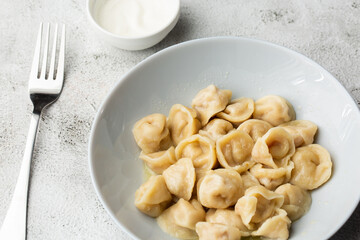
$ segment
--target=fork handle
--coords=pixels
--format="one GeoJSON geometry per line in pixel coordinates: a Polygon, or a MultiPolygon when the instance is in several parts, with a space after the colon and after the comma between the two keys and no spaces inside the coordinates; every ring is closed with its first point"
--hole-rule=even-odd
{"type": "Polygon", "coordinates": [[[34,113],[31,118],[30,126],[27,139],[26,146],[21,167],[20,172],[11,202],[2,226],[0,232],[0,240],[25,240],[26,238],[27,207],[29,181],[31,161],[38,127],[40,116],[40,114],[34,113]]]}

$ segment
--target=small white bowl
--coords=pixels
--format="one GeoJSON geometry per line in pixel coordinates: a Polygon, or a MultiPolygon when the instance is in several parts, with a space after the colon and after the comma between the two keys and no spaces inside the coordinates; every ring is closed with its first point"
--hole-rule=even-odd
{"type": "Polygon", "coordinates": [[[138,37],[127,37],[118,35],[110,32],[103,28],[98,22],[95,15],[97,8],[100,4],[96,4],[105,1],[103,0],[87,0],[87,15],[90,22],[94,29],[96,34],[99,38],[112,45],[119,48],[126,50],[142,50],[153,46],[158,43],[166,37],[169,32],[173,29],[177,22],[179,18],[180,12],[180,0],[168,0],[174,2],[176,10],[174,14],[168,23],[161,29],[149,34],[138,37]]]}

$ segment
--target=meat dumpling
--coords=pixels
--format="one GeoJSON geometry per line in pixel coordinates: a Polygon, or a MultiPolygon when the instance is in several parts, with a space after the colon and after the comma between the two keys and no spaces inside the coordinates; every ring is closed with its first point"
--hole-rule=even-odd
{"type": "Polygon", "coordinates": [[[152,176],[143,184],[140,187],[135,194],[135,206],[142,212],[152,217],[156,217],[160,215],[164,209],[168,206],[172,198],[171,195],[166,186],[165,181],[162,175],[158,175],[156,176],[152,176]]]}
{"type": "Polygon", "coordinates": [[[192,101],[192,108],[196,110],[199,118],[203,127],[206,125],[211,117],[225,109],[231,98],[232,94],[231,90],[222,90],[218,89],[215,85],[210,85],[204,89],[200,90],[192,101]]]}
{"type": "Polygon", "coordinates": [[[179,199],[179,201],[172,206],[165,210],[157,219],[158,224],[163,231],[169,234],[174,237],[182,239],[197,239],[197,235],[195,231],[195,227],[197,222],[204,221],[206,213],[200,203],[195,199],[191,200],[190,202],[183,199],[179,199]]]}
{"type": "Polygon", "coordinates": [[[304,189],[310,190],[315,189],[327,182],[331,175],[332,171],[332,163],[330,155],[328,151],[323,147],[318,144],[312,144],[297,148],[295,153],[293,157],[291,158],[294,163],[294,168],[292,172],[292,176],[290,182],[291,183],[300,187],[304,189]]]}
{"type": "Polygon", "coordinates": [[[215,141],[219,138],[225,135],[229,132],[234,129],[233,125],[229,122],[223,119],[215,118],[216,119],[212,119],[209,123],[207,123],[205,127],[199,131],[199,134],[207,137],[215,141]]]}
{"type": "Polygon", "coordinates": [[[254,163],[251,158],[251,155],[254,144],[252,138],[246,133],[240,130],[235,130],[230,132],[226,135],[220,138],[216,142],[216,151],[218,160],[220,164],[225,168],[229,169],[233,169],[240,173],[245,171],[249,169],[254,163]]]}
{"type": "Polygon", "coordinates": [[[267,239],[287,240],[289,237],[289,229],[291,222],[287,215],[286,211],[283,210],[278,208],[275,212],[276,212],[275,215],[265,220],[257,230],[252,233],[253,236],[261,236],[266,238],[267,239]]]}
{"type": "Polygon", "coordinates": [[[248,229],[252,230],[256,229],[258,224],[264,221],[270,217],[274,215],[276,209],[281,207],[284,201],[284,197],[281,195],[269,190],[262,186],[255,186],[247,189],[243,197],[238,200],[235,206],[235,212],[240,215],[243,222],[248,229]]]}
{"type": "Polygon", "coordinates": [[[197,197],[200,203],[204,206],[210,208],[227,208],[235,204],[238,199],[243,195],[243,183],[240,174],[234,170],[230,169],[217,169],[208,171],[205,176],[200,179],[197,184],[197,197]]]}
{"type": "Polygon", "coordinates": [[[257,164],[253,166],[250,170],[250,173],[257,178],[260,183],[268,189],[273,190],[282,184],[288,183],[291,177],[291,173],[294,167],[294,162],[290,161],[289,160],[288,165],[278,168],[272,168],[266,167],[262,164],[257,164]]]}
{"type": "Polygon", "coordinates": [[[275,192],[284,196],[284,203],[282,207],[287,213],[287,214],[291,221],[294,221],[298,219],[307,213],[310,208],[311,202],[312,202],[310,193],[306,190],[299,187],[298,186],[288,183],[278,187],[275,191],[275,192]]]}
{"type": "Polygon", "coordinates": [[[254,100],[250,98],[246,98],[244,97],[242,98],[236,99],[230,102],[223,111],[218,113],[216,116],[220,118],[224,119],[232,123],[236,126],[239,126],[239,124],[245,121],[251,117],[254,111],[254,100]]]}
{"type": "Polygon", "coordinates": [[[229,225],[237,228],[241,231],[242,235],[242,236],[249,235],[249,231],[242,221],[240,215],[236,214],[234,210],[232,209],[209,209],[207,213],[206,214],[206,221],[212,223],[216,223],[225,225],[229,225]]]}
{"type": "Polygon", "coordinates": [[[168,149],[172,144],[169,131],[166,125],[166,116],[162,114],[156,113],[147,116],[143,118],[136,122],[134,126],[132,131],[136,142],[141,149],[145,153],[151,153],[160,151],[168,149]]]}
{"type": "Polygon", "coordinates": [[[173,142],[175,146],[181,141],[186,138],[197,133],[201,126],[200,121],[196,118],[197,114],[195,110],[191,109],[180,104],[176,104],[171,107],[168,118],[167,123],[168,128],[173,142]]]}
{"type": "Polygon", "coordinates": [[[261,98],[255,101],[255,109],[253,114],[253,118],[263,120],[269,122],[272,126],[277,126],[283,123],[288,122],[295,119],[296,115],[292,105],[288,101],[282,97],[273,95],[269,95],[261,98]]]}
{"type": "Polygon", "coordinates": [[[294,141],[291,135],[284,129],[280,127],[274,127],[269,130],[265,135],[258,139],[253,148],[252,153],[252,159],[256,162],[261,163],[270,167],[275,168],[286,166],[290,158],[295,152],[295,148],[294,141]]]}
{"type": "Polygon", "coordinates": [[[241,130],[249,134],[252,139],[256,142],[258,138],[259,138],[266,134],[266,133],[269,129],[273,127],[271,124],[265,121],[256,119],[250,119],[239,125],[238,130],[241,130]]]}
{"type": "Polygon", "coordinates": [[[237,240],[241,239],[241,234],[240,230],[235,227],[228,225],[219,224],[215,223],[203,222],[198,222],[196,225],[196,231],[199,236],[199,240],[237,240]]]}
{"type": "Polygon", "coordinates": [[[317,131],[317,124],[316,126],[313,122],[306,120],[294,120],[280,125],[278,126],[282,127],[292,135],[294,140],[295,146],[296,147],[302,146],[305,145],[312,144],[314,140],[314,137],[317,131]]]}
{"type": "Polygon", "coordinates": [[[204,136],[197,134],[192,136],[181,141],[177,146],[175,150],[176,157],[177,159],[184,158],[190,158],[193,162],[194,166],[197,171],[204,170],[209,170],[213,168],[217,163],[215,148],[215,142],[210,139],[204,136]]]}
{"type": "Polygon", "coordinates": [[[163,172],[164,179],[166,183],[168,190],[173,194],[179,198],[182,198],[186,200],[190,200],[193,190],[195,182],[196,175],[195,174],[195,169],[192,162],[190,158],[183,158],[178,160],[178,161],[163,172]]]}
{"type": "Polygon", "coordinates": [[[146,154],[142,151],[140,154],[139,158],[142,159],[149,168],[151,170],[155,173],[158,174],[162,174],[164,170],[168,168],[168,167],[176,162],[175,152],[175,148],[172,146],[167,150],[146,154]]]}

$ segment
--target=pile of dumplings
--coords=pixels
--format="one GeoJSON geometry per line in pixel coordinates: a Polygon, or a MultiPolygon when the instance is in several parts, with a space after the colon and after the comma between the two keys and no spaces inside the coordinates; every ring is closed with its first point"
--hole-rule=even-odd
{"type": "Polygon", "coordinates": [[[168,116],[156,113],[143,118],[134,124],[133,133],[136,142],[141,149],[140,158],[154,174],[135,192],[135,206],[142,212],[156,219],[162,230],[174,237],[181,239],[198,239],[202,240],[219,239],[237,240],[249,236],[261,236],[268,239],[288,239],[291,222],[300,218],[309,210],[311,203],[310,191],[319,187],[331,178],[332,164],[330,155],[324,147],[313,143],[317,128],[316,124],[306,120],[297,120],[293,107],[287,100],[279,96],[271,95],[255,100],[245,97],[231,100],[232,92],[211,85],[198,92],[192,102],[191,108],[178,104],[172,106],[168,116]]]}

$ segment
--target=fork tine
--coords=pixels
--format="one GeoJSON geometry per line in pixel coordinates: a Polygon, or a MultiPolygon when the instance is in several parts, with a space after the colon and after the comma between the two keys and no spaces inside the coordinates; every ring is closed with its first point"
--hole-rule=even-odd
{"type": "Polygon", "coordinates": [[[56,79],[57,80],[63,81],[64,79],[64,67],[65,49],[65,26],[64,23],[62,27],[61,40],[59,53],[59,57],[57,70],[56,79]]]}
{"type": "Polygon", "coordinates": [[[48,79],[53,80],[55,79],[54,72],[55,66],[55,62],[57,42],[58,25],[59,24],[56,24],[53,38],[53,45],[51,57],[50,67],[49,72],[48,79]]]}
{"type": "Polygon", "coordinates": [[[32,64],[32,66],[30,74],[30,78],[38,78],[39,70],[40,55],[41,39],[42,35],[43,23],[40,23],[39,31],[38,34],[37,39],[34,56],[32,64]]]}
{"type": "Polygon", "coordinates": [[[45,79],[46,71],[47,60],[48,54],[49,37],[49,31],[50,25],[51,24],[47,23],[45,39],[45,43],[43,56],[42,69],[41,67],[40,79],[45,79]]]}

